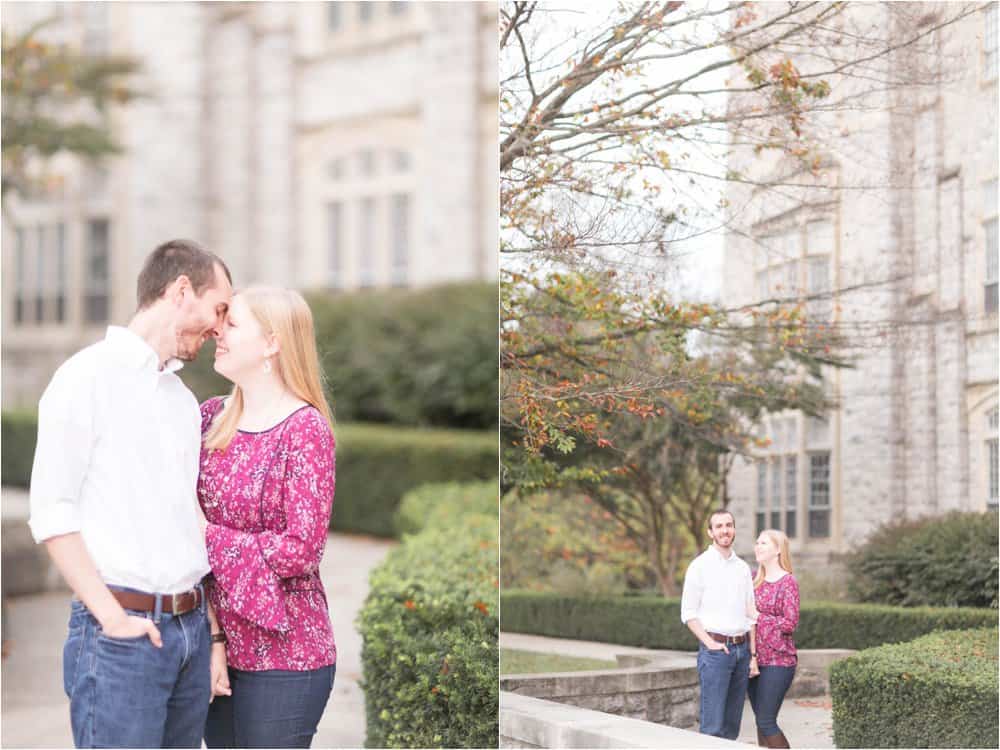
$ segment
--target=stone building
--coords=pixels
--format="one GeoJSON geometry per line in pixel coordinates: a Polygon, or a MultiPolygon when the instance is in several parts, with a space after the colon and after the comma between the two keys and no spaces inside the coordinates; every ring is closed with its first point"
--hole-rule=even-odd
{"type": "MultiPolygon", "coordinates": [[[[920,49],[903,50],[873,65],[871,75],[837,82],[841,93],[859,94],[854,107],[834,107],[816,117],[827,151],[818,177],[776,156],[736,154],[729,166],[763,182],[776,178],[810,186],[779,191],[734,184],[727,197],[731,206],[748,206],[747,233],[726,236],[723,293],[728,306],[744,305],[775,297],[832,294],[807,302],[812,320],[839,326],[854,342],[855,369],[827,370],[825,382],[838,407],[820,420],[793,411],[767,415],[758,428],[772,443],[752,460],[736,460],[727,487],[739,529],[737,552],[751,558],[756,529],[782,528],[792,537],[795,562],[814,574],[836,570],[835,561],[884,522],[959,509],[975,511],[998,508],[998,345],[997,326],[998,236],[997,3],[990,3],[953,25],[929,33],[920,49]],[[875,81],[893,78],[920,65],[928,74],[919,86],[879,86],[875,81]]],[[[847,12],[854,28],[890,29],[890,39],[933,27],[945,9],[931,3],[853,3],[847,12]]]]}
{"type": "Polygon", "coordinates": [[[98,53],[128,54],[143,63],[136,85],[149,96],[111,111],[110,125],[125,153],[95,168],[63,155],[47,163],[49,188],[38,196],[6,200],[3,228],[3,406],[32,407],[56,366],[73,352],[102,336],[107,323],[125,323],[135,308],[135,279],[146,254],[170,237],[194,238],[226,259],[238,288],[254,281],[332,291],[497,278],[497,8],[495,3],[369,2],[192,2],[3,3],[4,28],[15,33],[41,18],[56,16],[43,37],[98,53]]]}

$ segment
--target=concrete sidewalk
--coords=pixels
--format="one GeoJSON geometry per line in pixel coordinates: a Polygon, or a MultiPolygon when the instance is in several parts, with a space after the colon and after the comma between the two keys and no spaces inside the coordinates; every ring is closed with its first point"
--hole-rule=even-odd
{"type": "MultiPolygon", "coordinates": [[[[68,593],[54,592],[10,598],[7,602],[8,655],[2,663],[2,724],[0,743],[3,747],[40,748],[67,748],[73,745],[69,722],[68,702],[62,687],[62,649],[69,614],[68,593]]],[[[330,534],[320,572],[327,591],[338,652],[337,672],[333,692],[313,743],[314,747],[362,748],[366,730],[363,693],[358,684],[361,676],[361,636],[354,628],[354,620],[367,595],[368,572],[382,560],[395,543],[367,537],[330,534]]]]}
{"type": "MultiPolygon", "coordinates": [[[[793,748],[834,748],[832,724],[832,706],[829,696],[805,699],[789,699],[784,702],[777,721],[793,748]]],[[[696,660],[694,651],[655,651],[648,649],[597,642],[563,639],[512,633],[500,633],[500,648],[504,648],[614,661],[617,654],[663,654],[694,665],[696,660]]],[[[756,731],[752,708],[747,700],[744,709],[739,741],[756,746],[756,731]]]]}

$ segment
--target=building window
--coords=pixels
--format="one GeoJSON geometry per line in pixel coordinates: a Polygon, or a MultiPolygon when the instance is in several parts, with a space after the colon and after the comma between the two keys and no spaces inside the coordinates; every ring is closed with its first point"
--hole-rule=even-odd
{"type": "Polygon", "coordinates": [[[781,492],[782,486],[782,464],[780,458],[775,458],[771,465],[771,493],[770,516],[770,528],[777,529],[781,529],[781,518],[783,505],[781,492]]]}
{"type": "Polygon", "coordinates": [[[987,501],[987,509],[995,511],[998,509],[998,438],[995,437],[987,441],[987,451],[989,463],[989,493],[987,501]]]}
{"type": "Polygon", "coordinates": [[[391,247],[392,269],[392,284],[399,286],[405,286],[408,280],[410,205],[410,197],[404,193],[391,196],[391,247]]]}
{"type": "Polygon", "coordinates": [[[372,21],[374,13],[375,3],[363,0],[358,3],[358,17],[362,24],[366,24],[372,21]]]}
{"type": "Polygon", "coordinates": [[[808,283],[807,290],[810,297],[817,296],[817,298],[810,301],[809,308],[814,319],[820,322],[829,321],[831,306],[829,294],[831,290],[830,277],[830,262],[828,256],[815,256],[809,258],[807,267],[808,273],[808,283]]]}
{"type": "Polygon", "coordinates": [[[87,224],[86,269],[84,303],[84,319],[88,324],[102,324],[108,322],[110,315],[110,229],[108,219],[91,219],[87,224]]]}
{"type": "Polygon", "coordinates": [[[998,238],[997,193],[998,181],[994,179],[987,183],[984,188],[984,214],[986,218],[983,224],[985,241],[984,311],[988,314],[996,314],[998,306],[998,255],[1000,255],[1000,238],[998,238]]]}
{"type": "Polygon", "coordinates": [[[788,537],[792,538],[796,537],[797,515],[797,456],[791,455],[785,457],[785,526],[784,530],[788,537]]]}
{"type": "Polygon", "coordinates": [[[375,172],[375,154],[374,150],[369,148],[361,150],[358,155],[359,167],[359,174],[364,177],[369,178],[374,176],[375,172]]]}
{"type": "Polygon", "coordinates": [[[785,276],[784,287],[782,296],[789,297],[793,297],[798,295],[800,286],[799,281],[799,263],[796,259],[785,265],[785,276]]]}
{"type": "Polygon", "coordinates": [[[339,31],[343,23],[342,10],[342,2],[338,0],[326,3],[327,9],[327,25],[328,31],[333,32],[339,31]]]}
{"type": "Polygon", "coordinates": [[[65,224],[61,223],[56,226],[55,265],[56,276],[55,281],[55,318],[58,323],[66,323],[66,304],[68,280],[67,275],[66,240],[65,224]]]}
{"type": "Polygon", "coordinates": [[[411,157],[408,151],[402,150],[395,150],[393,153],[393,157],[392,162],[394,171],[398,173],[405,173],[411,171],[411,157]]]}
{"type": "Polygon", "coordinates": [[[998,25],[997,2],[989,2],[984,13],[984,21],[985,25],[984,36],[983,77],[985,81],[991,81],[996,79],[998,66],[998,25]]]}
{"type": "Polygon", "coordinates": [[[757,500],[756,523],[756,535],[759,535],[766,527],[766,489],[767,463],[762,460],[757,462],[757,500]]]}
{"type": "Polygon", "coordinates": [[[26,320],[27,264],[26,230],[22,228],[16,228],[16,287],[14,295],[15,308],[14,313],[15,324],[22,325],[26,320]]]}
{"type": "Polygon", "coordinates": [[[822,417],[815,417],[809,416],[806,422],[806,435],[807,441],[810,446],[825,446],[829,444],[830,437],[829,430],[829,419],[822,417]]]}
{"type": "Polygon", "coordinates": [[[328,270],[329,286],[333,288],[340,288],[344,286],[343,273],[343,204],[339,202],[328,203],[328,270]]]}
{"type": "Polygon", "coordinates": [[[767,269],[756,272],[756,278],[758,294],[758,300],[763,301],[770,298],[770,294],[768,274],[768,270],[767,269]]]}
{"type": "Polygon", "coordinates": [[[809,536],[813,538],[826,538],[830,536],[830,456],[829,452],[809,454],[809,466],[810,470],[809,479],[809,536]]]}
{"type": "Polygon", "coordinates": [[[397,0],[392,0],[389,4],[389,9],[391,14],[396,16],[405,14],[408,10],[408,2],[397,0]]]}
{"type": "Polygon", "coordinates": [[[327,168],[327,173],[330,180],[339,181],[343,179],[345,175],[345,171],[343,159],[338,158],[330,161],[327,168]]]}
{"type": "Polygon", "coordinates": [[[1000,241],[998,241],[998,219],[994,218],[984,224],[986,243],[986,275],[984,283],[984,302],[985,312],[989,314],[996,313],[998,308],[998,252],[1000,252],[1000,241]]]}
{"type": "Polygon", "coordinates": [[[363,198],[360,204],[359,227],[359,286],[363,288],[374,286],[375,279],[375,198],[363,198]]]}
{"type": "Polygon", "coordinates": [[[998,509],[998,471],[1000,471],[998,452],[998,423],[1000,419],[998,407],[995,407],[987,413],[987,432],[986,449],[988,486],[987,509],[995,511],[998,509]]]}

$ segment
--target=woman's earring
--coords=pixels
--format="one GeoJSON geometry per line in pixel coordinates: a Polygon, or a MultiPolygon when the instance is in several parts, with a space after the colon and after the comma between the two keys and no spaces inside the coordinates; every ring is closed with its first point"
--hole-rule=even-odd
{"type": "Polygon", "coordinates": [[[271,364],[269,359],[265,359],[264,365],[264,369],[263,367],[265,373],[270,373],[272,368],[271,369],[271,364]]]}

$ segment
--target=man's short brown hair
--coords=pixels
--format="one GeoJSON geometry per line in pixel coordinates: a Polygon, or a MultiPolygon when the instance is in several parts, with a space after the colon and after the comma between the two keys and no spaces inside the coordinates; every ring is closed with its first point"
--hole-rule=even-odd
{"type": "Polygon", "coordinates": [[[206,288],[211,287],[215,282],[215,265],[220,265],[231,285],[232,281],[229,270],[223,261],[217,256],[190,240],[176,239],[161,244],[149,255],[138,278],[137,287],[138,310],[146,309],[162,296],[169,285],[182,275],[187,276],[196,295],[200,296],[206,288]]]}
{"type": "Polygon", "coordinates": [[[708,526],[710,530],[712,527],[712,520],[715,516],[724,514],[728,515],[732,518],[734,527],[735,525],[735,517],[733,513],[729,510],[724,508],[719,508],[714,510],[713,510],[708,519],[708,526]]]}

